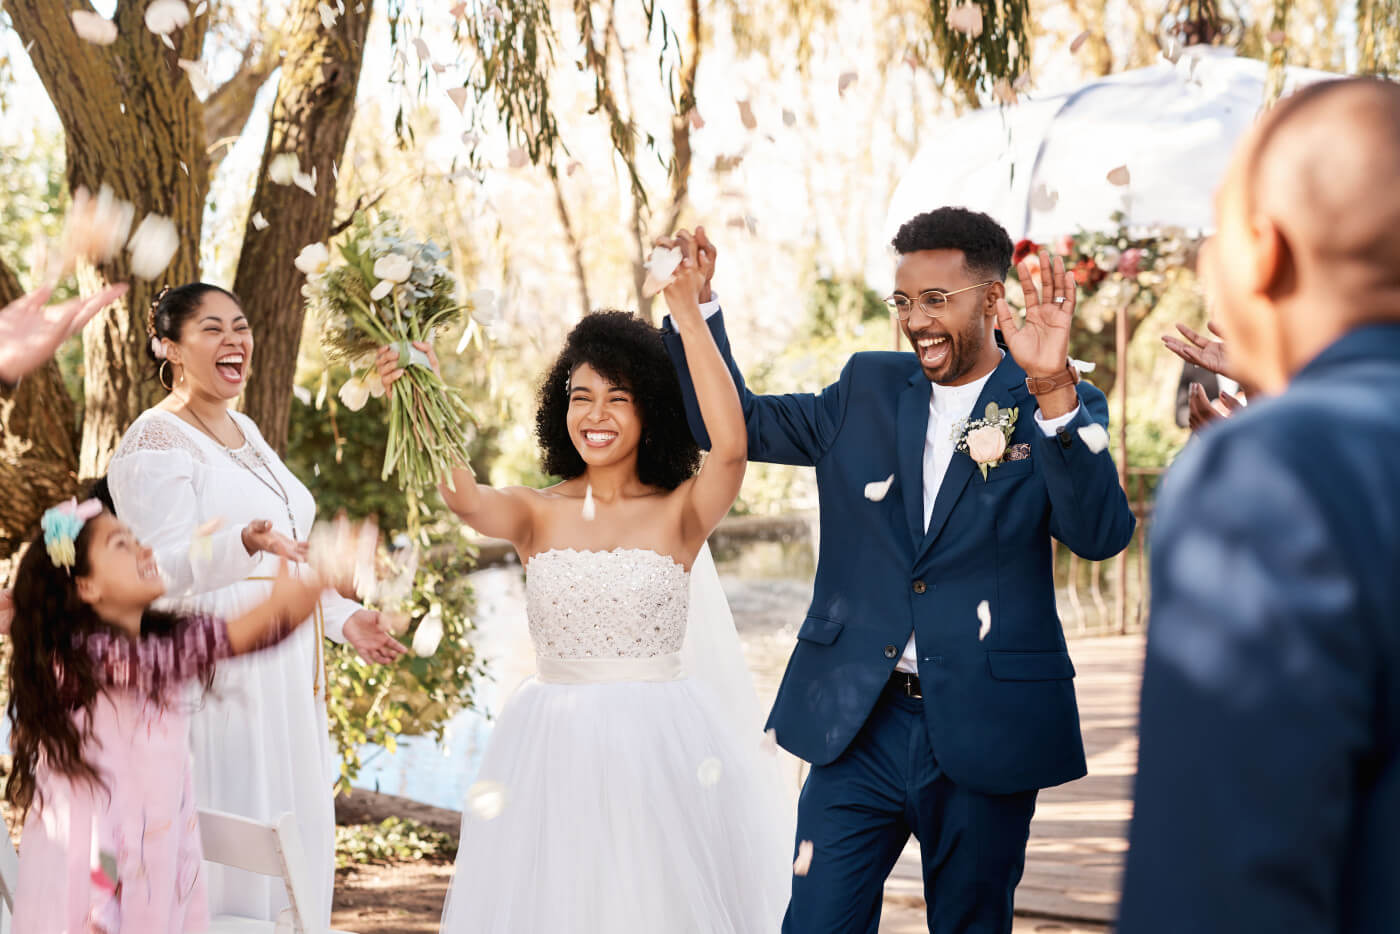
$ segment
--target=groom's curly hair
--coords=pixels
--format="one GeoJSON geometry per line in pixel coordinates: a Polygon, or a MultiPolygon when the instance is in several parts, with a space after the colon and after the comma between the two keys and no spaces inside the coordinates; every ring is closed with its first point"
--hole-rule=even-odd
{"type": "Polygon", "coordinates": [[[629,312],[603,309],[586,315],[567,336],[564,348],[547,373],[539,390],[535,429],[542,453],[542,467],[546,473],[568,480],[583,475],[586,466],[571,437],[566,422],[571,377],[580,364],[588,364],[602,376],[630,390],[643,427],[636,466],[641,483],[672,490],[696,473],[702,454],[688,427],[679,380],[657,329],[629,312]]]}
{"type": "Polygon", "coordinates": [[[899,228],[892,242],[894,250],[901,255],[928,250],[950,249],[963,251],[966,268],[973,274],[1004,281],[1012,260],[1014,248],[1008,233],[996,220],[986,214],[959,207],[941,207],[912,217],[899,228]]]}

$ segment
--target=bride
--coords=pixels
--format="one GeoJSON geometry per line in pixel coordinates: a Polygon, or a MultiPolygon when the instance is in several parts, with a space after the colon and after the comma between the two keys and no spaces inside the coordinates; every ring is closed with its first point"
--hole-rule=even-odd
{"type": "MultiPolygon", "coordinates": [[[[712,449],[703,462],[686,425],[679,388],[658,332],[629,313],[612,311],[589,314],[575,327],[541,387],[537,423],[546,472],[566,479],[548,489],[486,487],[461,467],[441,492],[451,509],[478,532],[512,541],[526,568],[527,608],[538,673],[515,693],[501,715],[463,812],[461,840],[441,929],[449,934],[591,932],[758,934],[778,930],[790,885],[791,805],[779,789],[776,762],[761,751],[756,702],[751,721],[732,702],[752,686],[732,669],[741,657],[705,541],[738,494],[746,464],[747,436],[737,393],[696,302],[704,280],[692,243],[665,297],[685,346],[712,449]]],[[[378,359],[386,386],[401,376],[397,351],[386,347],[378,359]]]]}

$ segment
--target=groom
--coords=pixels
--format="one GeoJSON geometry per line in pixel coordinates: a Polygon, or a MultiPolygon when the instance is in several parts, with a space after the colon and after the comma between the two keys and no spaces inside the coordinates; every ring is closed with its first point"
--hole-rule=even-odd
{"type": "MultiPolygon", "coordinates": [[[[1107,402],[1067,362],[1076,284],[1061,262],[1041,253],[1039,287],[1021,264],[1029,312],[1018,327],[1003,296],[1013,248],[1007,233],[987,215],[943,207],[911,219],[896,235],[895,290],[888,300],[914,353],[872,352],[852,355],[837,381],[815,394],[754,395],[735,364],[716,302],[709,326],[741,392],[752,460],[816,467],[821,513],[820,553],[813,596],[768,723],[782,746],[813,765],[798,804],[798,850],[811,843],[810,870],[796,875],[783,930],[789,934],[877,932],[884,881],[912,832],[920,840],[929,927],[941,934],[1008,932],[1037,791],[1086,774],[1069,658],[1056,610],[1051,557],[1052,536],[1089,560],[1109,558],[1127,546],[1135,523],[1106,448],[1107,402]]],[[[690,425],[702,446],[709,446],[679,339],[667,323],[664,336],[685,391],[690,425]]]]}

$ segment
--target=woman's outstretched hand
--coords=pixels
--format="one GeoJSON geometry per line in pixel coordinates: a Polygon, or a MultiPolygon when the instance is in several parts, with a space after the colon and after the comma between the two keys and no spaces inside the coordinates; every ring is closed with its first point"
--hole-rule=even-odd
{"type": "MultiPolygon", "coordinates": [[[[398,346],[386,345],[379,349],[376,359],[376,365],[386,393],[392,386],[405,373],[398,346]]],[[[411,346],[427,354],[432,371],[440,378],[442,377],[438,356],[430,343],[415,341],[411,346]]]]}
{"type": "Polygon", "coordinates": [[[251,555],[260,552],[265,552],[293,562],[302,562],[306,560],[309,546],[307,542],[298,542],[274,530],[271,521],[264,519],[251,521],[243,530],[241,538],[246,551],[251,555]]]}

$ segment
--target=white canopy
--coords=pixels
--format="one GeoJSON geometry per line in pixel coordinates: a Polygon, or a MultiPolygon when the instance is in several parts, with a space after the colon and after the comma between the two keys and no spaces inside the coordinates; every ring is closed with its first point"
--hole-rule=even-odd
{"type": "MultiPolygon", "coordinates": [[[[978,110],[935,130],[906,170],[892,198],[885,224],[887,239],[911,216],[942,206],[962,206],[986,212],[1003,224],[1014,240],[1029,238],[1042,242],[1056,235],[1113,228],[1112,214],[1122,210],[1130,226],[1175,226],[1194,232],[1212,229],[1212,198],[1236,141],[1257,116],[1263,101],[1267,67],[1262,61],[1235,57],[1231,50],[1192,46],[1175,65],[1167,63],[1108,76],[1060,93],[1024,99],[1014,106],[978,110]],[[1128,184],[1116,185],[1107,180],[1110,171],[1126,166],[1128,184]]],[[[1292,67],[1287,72],[1285,93],[1335,74],[1292,67]]]]}

